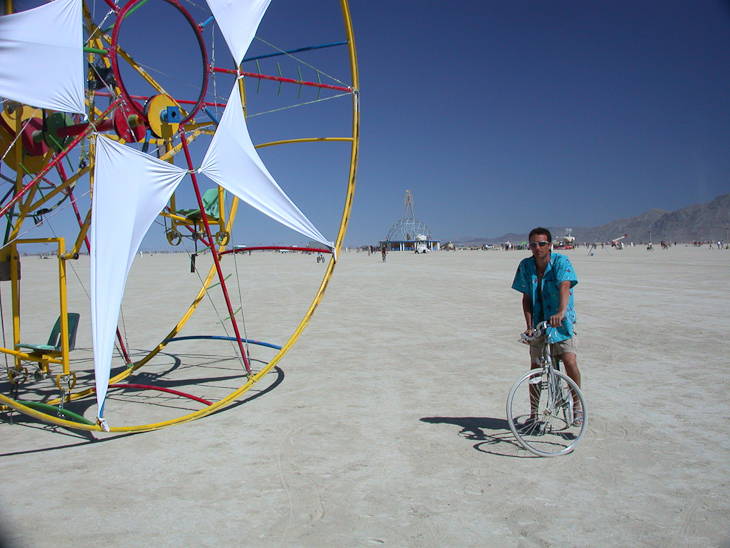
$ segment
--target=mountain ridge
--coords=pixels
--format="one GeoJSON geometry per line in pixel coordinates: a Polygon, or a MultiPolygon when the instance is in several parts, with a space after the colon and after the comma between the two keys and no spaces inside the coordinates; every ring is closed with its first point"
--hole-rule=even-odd
{"type": "MultiPolygon", "coordinates": [[[[659,209],[651,209],[635,217],[617,219],[608,223],[594,227],[579,227],[557,226],[547,227],[557,239],[565,234],[566,228],[572,228],[572,235],[577,243],[588,243],[596,241],[608,242],[625,235],[625,242],[633,242],[664,241],[682,243],[687,243],[700,240],[709,241],[727,240],[730,221],[730,193],[720,196],[707,203],[688,206],[675,211],[659,209]]],[[[497,237],[484,237],[465,240],[456,240],[452,242],[464,245],[477,245],[486,243],[519,242],[526,241],[528,233],[510,232],[497,237]]]]}

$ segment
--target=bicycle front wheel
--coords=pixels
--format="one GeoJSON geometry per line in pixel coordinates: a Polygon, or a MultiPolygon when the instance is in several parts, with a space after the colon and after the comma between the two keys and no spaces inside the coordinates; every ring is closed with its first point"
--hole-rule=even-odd
{"type": "Polygon", "coordinates": [[[584,433],[586,425],[585,402],[581,391],[574,381],[561,372],[536,369],[526,374],[514,384],[507,399],[506,412],[509,426],[519,443],[527,450],[539,456],[549,457],[567,454],[572,451],[584,433]],[[582,414],[577,413],[582,409],[582,414]]]}

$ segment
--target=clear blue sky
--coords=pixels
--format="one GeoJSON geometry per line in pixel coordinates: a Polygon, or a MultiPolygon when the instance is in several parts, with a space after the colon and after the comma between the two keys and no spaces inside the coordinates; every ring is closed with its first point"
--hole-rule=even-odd
{"type": "MultiPolygon", "coordinates": [[[[672,210],[709,200],[730,191],[730,4],[721,1],[455,0],[451,2],[350,0],[361,79],[362,135],[356,196],[346,245],[370,244],[384,238],[392,224],[403,216],[405,190],[413,191],[416,216],[442,241],[472,237],[495,237],[510,231],[524,232],[536,225],[594,226],[656,208],[672,210]]],[[[343,162],[347,148],[308,146],[281,150],[263,149],[261,155],[283,188],[326,236],[335,239],[344,196],[343,162]]],[[[284,49],[344,40],[338,0],[273,0],[258,36],[284,49]]],[[[344,134],[349,126],[349,98],[248,118],[254,143],[277,138],[344,134]]],[[[184,35],[164,18],[140,18],[128,32],[137,46],[154,53],[150,62],[164,67],[193,91],[184,69],[196,66],[193,43],[173,44],[184,35]]],[[[244,208],[237,224],[236,243],[302,243],[303,238],[244,208]]],[[[316,92],[284,86],[279,96],[277,83],[248,84],[249,115],[316,98],[316,92]]],[[[344,48],[300,55],[303,60],[337,76],[347,77],[344,48]]],[[[215,44],[216,66],[231,66],[219,32],[215,44]]],[[[227,97],[233,80],[218,76],[214,88],[221,99],[227,97]]],[[[185,3],[196,20],[205,20],[207,8],[198,0],[199,7],[185,3]]],[[[295,64],[281,61],[285,77],[298,78],[295,64]]],[[[270,51],[261,41],[255,41],[250,54],[270,51]]],[[[261,62],[262,72],[276,73],[274,61],[261,62]]],[[[17,0],[19,9],[38,3],[33,0],[17,0]]],[[[310,68],[300,64],[305,80],[313,77],[310,68]]],[[[194,153],[197,162],[206,148],[202,143],[194,153]]],[[[153,235],[147,245],[155,247],[162,239],[153,235]]]]}
{"type": "Polygon", "coordinates": [[[730,6],[722,1],[590,1],[580,0],[403,2],[353,1],[352,6],[361,72],[363,132],[358,194],[351,230],[352,241],[383,238],[391,224],[403,214],[402,199],[407,188],[414,193],[416,217],[428,224],[435,237],[446,240],[468,236],[498,236],[509,231],[526,231],[536,225],[594,226],[656,208],[675,209],[709,200],[730,191],[730,6]]]}

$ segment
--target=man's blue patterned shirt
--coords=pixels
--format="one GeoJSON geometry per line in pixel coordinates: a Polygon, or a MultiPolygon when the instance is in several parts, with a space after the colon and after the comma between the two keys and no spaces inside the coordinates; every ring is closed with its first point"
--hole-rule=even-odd
{"type": "Polygon", "coordinates": [[[533,328],[541,321],[547,320],[559,311],[559,283],[570,280],[570,297],[566,313],[562,325],[558,328],[549,330],[549,340],[553,343],[568,339],[573,336],[576,317],[573,300],[573,288],[578,282],[577,277],[570,261],[566,256],[552,252],[542,280],[541,295],[543,299],[539,298],[537,269],[534,257],[524,258],[518,267],[513,283],[512,288],[531,297],[533,306],[533,328]]]}

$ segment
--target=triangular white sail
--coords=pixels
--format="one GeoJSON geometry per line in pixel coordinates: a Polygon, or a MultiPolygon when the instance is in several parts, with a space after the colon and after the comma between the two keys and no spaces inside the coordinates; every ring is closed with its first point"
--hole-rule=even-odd
{"type": "Polygon", "coordinates": [[[263,213],[284,225],[331,248],[332,246],[290,199],[279,186],[266,168],[255,149],[248,132],[237,83],[235,84],[220,122],[208,150],[198,171],[263,213]]]}
{"type": "Polygon", "coordinates": [[[97,400],[100,418],[103,418],[103,406],[109,381],[115,334],[125,285],[132,263],[144,236],[155,219],[163,209],[187,171],[99,135],[97,141],[95,165],[91,235],[91,317],[97,400]]]}
{"type": "Polygon", "coordinates": [[[0,17],[0,97],[37,107],[72,113],[84,114],[84,76],[82,0],[56,0],[39,7],[25,11],[0,17]]]}
{"type": "Polygon", "coordinates": [[[206,0],[233,56],[236,66],[240,65],[248,48],[269,5],[271,0],[206,0]]]}

